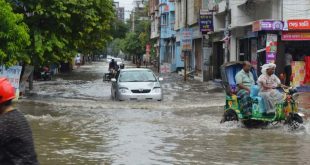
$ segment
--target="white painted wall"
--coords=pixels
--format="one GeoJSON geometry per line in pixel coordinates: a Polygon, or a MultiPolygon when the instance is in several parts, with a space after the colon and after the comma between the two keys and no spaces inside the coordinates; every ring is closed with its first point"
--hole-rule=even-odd
{"type": "Polygon", "coordinates": [[[183,0],[184,1],[180,0],[182,1],[175,1],[175,23],[174,30],[178,30],[184,27],[185,21],[185,1],[183,0]]]}
{"type": "Polygon", "coordinates": [[[154,15],[151,16],[151,37],[152,39],[155,38],[159,37],[159,31],[158,27],[160,22],[159,21],[158,17],[157,17],[158,15],[158,11],[156,11],[154,15]]]}
{"type": "Polygon", "coordinates": [[[296,19],[310,19],[310,0],[283,0],[283,20],[296,19]]]}

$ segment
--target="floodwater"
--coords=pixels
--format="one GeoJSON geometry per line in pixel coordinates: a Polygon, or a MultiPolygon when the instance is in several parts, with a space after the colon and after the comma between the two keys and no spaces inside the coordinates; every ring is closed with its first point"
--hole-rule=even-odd
{"type": "Polygon", "coordinates": [[[306,121],[304,127],[305,129],[292,132],[282,125],[272,126],[262,129],[244,129],[240,124],[232,122],[220,124],[224,101],[224,94],[218,85],[213,83],[187,82],[182,82],[180,77],[173,75],[162,75],[165,79],[162,85],[164,90],[164,102],[113,102],[110,97],[110,83],[102,81],[103,73],[107,70],[105,62],[80,67],[71,74],[58,76],[55,81],[45,82],[36,82],[34,91],[28,96],[20,101],[17,106],[24,113],[32,126],[36,149],[41,164],[48,165],[60,164],[65,165],[69,164],[84,165],[125,164],[139,165],[160,164],[247,164],[309,164],[310,144],[310,124],[306,121]]]}

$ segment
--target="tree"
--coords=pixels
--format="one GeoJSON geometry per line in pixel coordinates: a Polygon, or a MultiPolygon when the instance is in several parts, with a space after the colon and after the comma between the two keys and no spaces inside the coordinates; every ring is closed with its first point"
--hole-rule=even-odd
{"type": "Polygon", "coordinates": [[[119,20],[118,21],[116,17],[116,20],[113,21],[111,25],[111,34],[114,39],[118,38],[121,39],[126,37],[126,33],[128,33],[129,29],[129,28],[128,24],[126,24],[123,22],[119,20]]]}
{"type": "Polygon", "coordinates": [[[32,63],[36,65],[47,63],[63,61],[68,60],[75,56],[79,52],[85,54],[92,54],[98,52],[98,50],[102,50],[111,38],[109,33],[110,27],[110,23],[114,17],[114,12],[111,0],[82,0],[78,1],[74,0],[48,0],[50,1],[40,0],[35,1],[31,0],[23,0],[17,1],[15,0],[11,2],[14,7],[15,11],[24,14],[26,23],[29,27],[31,32],[31,45],[28,53],[31,55],[32,63]]]}
{"type": "Polygon", "coordinates": [[[23,15],[13,13],[12,8],[9,3],[5,2],[4,0],[0,0],[0,55],[0,65],[3,64],[7,65],[7,66],[16,64],[17,62],[22,60],[23,61],[29,62],[29,57],[27,56],[25,48],[30,44],[30,38],[28,32],[28,28],[24,22],[23,21],[23,15]]]}
{"type": "Polygon", "coordinates": [[[111,46],[112,50],[112,55],[114,56],[118,56],[121,50],[122,50],[122,46],[124,41],[121,39],[117,38],[113,40],[110,46],[111,46]]]}
{"type": "Polygon", "coordinates": [[[134,55],[135,56],[140,56],[144,53],[141,42],[140,43],[139,37],[136,33],[132,32],[128,33],[127,32],[126,38],[125,38],[123,43],[122,50],[124,50],[125,53],[127,53],[132,56],[134,55]]]}

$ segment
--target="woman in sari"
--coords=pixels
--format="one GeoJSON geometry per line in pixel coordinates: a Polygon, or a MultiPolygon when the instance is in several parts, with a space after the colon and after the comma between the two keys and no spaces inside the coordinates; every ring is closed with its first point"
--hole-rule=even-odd
{"type": "Polygon", "coordinates": [[[282,87],[286,88],[286,86],[281,84],[281,82],[280,80],[274,73],[276,66],[275,64],[271,63],[267,64],[264,64],[262,67],[262,74],[258,79],[258,85],[260,86],[260,90],[259,95],[260,96],[263,98],[265,105],[265,106],[267,113],[271,113],[275,112],[275,107],[277,103],[281,103],[282,102],[284,98],[284,94],[283,94],[276,89],[278,87],[282,87]]]}

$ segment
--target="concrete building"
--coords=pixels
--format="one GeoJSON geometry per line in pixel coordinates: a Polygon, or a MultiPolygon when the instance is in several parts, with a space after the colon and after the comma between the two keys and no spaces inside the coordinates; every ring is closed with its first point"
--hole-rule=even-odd
{"type": "Polygon", "coordinates": [[[277,69],[277,73],[283,73],[285,55],[285,48],[293,48],[295,52],[294,59],[296,61],[300,58],[301,54],[310,54],[310,50],[307,45],[310,45],[310,37],[306,37],[310,32],[310,1],[308,0],[245,0],[211,0],[206,4],[208,9],[213,11],[214,15],[213,17],[214,31],[207,34],[212,44],[212,78],[220,78],[220,73],[219,71],[220,65],[227,61],[246,60],[250,61],[255,68],[260,72],[260,66],[269,62],[274,62],[278,65],[277,69]],[[228,57],[225,56],[225,51],[227,51],[228,57]]]}
{"type": "Polygon", "coordinates": [[[175,1],[176,11],[175,10],[176,16],[176,21],[174,29],[176,30],[176,41],[179,46],[177,51],[177,56],[183,57],[186,61],[186,68],[188,72],[192,72],[198,77],[203,78],[204,72],[206,69],[204,64],[205,58],[205,52],[208,50],[204,50],[203,46],[203,34],[202,34],[199,22],[200,11],[204,8],[203,4],[207,4],[205,0],[197,0],[193,1],[187,0],[179,0],[175,1]],[[192,43],[191,44],[191,51],[185,56],[182,50],[182,30],[186,29],[190,30],[192,43]]]}
{"type": "Polygon", "coordinates": [[[175,51],[176,51],[176,32],[174,31],[175,17],[175,11],[174,2],[170,2],[169,0],[159,0],[159,7],[160,25],[160,29],[159,54],[159,64],[161,65],[166,64],[170,65],[170,71],[175,71],[177,68],[177,59],[175,51]]]}
{"type": "Polygon", "coordinates": [[[124,7],[120,7],[119,4],[119,2],[113,2],[114,10],[115,10],[115,14],[118,20],[123,21],[124,23],[125,19],[125,8],[124,7]]]}
{"type": "Polygon", "coordinates": [[[118,20],[123,21],[121,22],[125,22],[125,8],[123,7],[119,7],[117,13],[118,20]]]}
{"type": "Polygon", "coordinates": [[[153,46],[155,49],[156,57],[158,60],[159,56],[159,45],[160,39],[159,41],[160,29],[160,17],[161,19],[159,12],[159,0],[150,0],[149,3],[149,15],[151,23],[151,34],[150,38],[155,42],[155,44],[150,46],[153,46]]]}

